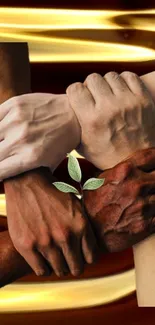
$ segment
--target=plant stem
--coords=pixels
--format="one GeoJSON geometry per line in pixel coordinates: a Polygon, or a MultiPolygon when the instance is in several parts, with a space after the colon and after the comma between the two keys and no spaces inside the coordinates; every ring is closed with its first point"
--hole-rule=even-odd
{"type": "Polygon", "coordinates": [[[83,214],[85,217],[85,210],[84,203],[83,190],[81,183],[80,183],[81,197],[81,204],[82,206],[83,214]]]}

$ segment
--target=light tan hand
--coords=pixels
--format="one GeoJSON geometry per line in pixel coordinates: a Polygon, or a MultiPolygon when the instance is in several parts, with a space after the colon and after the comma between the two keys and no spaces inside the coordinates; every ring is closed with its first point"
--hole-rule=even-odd
{"type": "MultiPolygon", "coordinates": [[[[98,74],[92,74],[87,77],[84,83],[76,83],[69,86],[67,90],[67,94],[71,105],[78,119],[82,129],[81,142],[77,149],[79,153],[100,169],[104,169],[115,166],[119,162],[125,159],[132,154],[138,149],[144,149],[155,145],[155,104],[150,93],[152,88],[149,75],[143,76],[141,79],[133,73],[129,72],[124,72],[120,75],[114,72],[110,72],[103,77],[98,74]],[[149,86],[148,90],[146,86],[149,86]]],[[[153,72],[151,77],[155,77],[155,72],[153,72]]]]}
{"type": "Polygon", "coordinates": [[[80,127],[74,112],[70,106],[66,95],[59,95],[39,93],[34,93],[30,94],[26,94],[14,97],[9,99],[0,106],[0,179],[4,179],[41,166],[50,167],[53,171],[65,157],[67,153],[74,149],[80,143],[80,127]]]}

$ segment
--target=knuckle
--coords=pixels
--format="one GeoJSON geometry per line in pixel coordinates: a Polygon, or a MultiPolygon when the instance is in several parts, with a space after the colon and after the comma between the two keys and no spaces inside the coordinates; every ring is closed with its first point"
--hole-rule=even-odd
{"type": "Polygon", "coordinates": [[[84,218],[83,216],[80,221],[79,221],[77,226],[76,227],[76,233],[82,234],[86,229],[87,225],[87,223],[85,219],[84,218]]]}
{"type": "Polygon", "coordinates": [[[121,76],[127,79],[134,79],[134,80],[138,78],[138,75],[136,73],[128,71],[125,71],[121,73],[121,76]]]}
{"type": "Polygon", "coordinates": [[[80,82],[76,82],[72,84],[67,88],[67,93],[69,94],[79,92],[82,88],[83,90],[83,84],[80,82]]]}
{"type": "Polygon", "coordinates": [[[43,249],[47,248],[47,247],[51,246],[51,240],[50,236],[46,235],[45,235],[40,238],[38,246],[43,249]]]}
{"type": "Polygon", "coordinates": [[[55,237],[56,237],[56,241],[60,244],[62,245],[63,244],[68,244],[70,239],[70,233],[69,229],[65,228],[67,229],[62,229],[58,231],[55,237]]]}
{"type": "Polygon", "coordinates": [[[106,73],[104,77],[111,78],[109,79],[114,79],[114,80],[118,78],[118,76],[119,76],[117,72],[113,71],[109,71],[111,72],[106,73]]]}
{"type": "Polygon", "coordinates": [[[87,82],[91,81],[95,81],[100,75],[99,74],[94,72],[95,73],[90,73],[92,74],[88,75],[85,81],[87,82]]]}
{"type": "Polygon", "coordinates": [[[33,250],[35,243],[35,241],[27,237],[22,237],[18,239],[15,244],[18,249],[26,251],[33,250]]]}

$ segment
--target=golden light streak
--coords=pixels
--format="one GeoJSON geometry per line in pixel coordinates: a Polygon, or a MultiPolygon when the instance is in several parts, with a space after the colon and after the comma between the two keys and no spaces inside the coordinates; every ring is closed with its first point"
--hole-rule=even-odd
{"type": "Polygon", "coordinates": [[[0,7],[0,28],[17,29],[28,30],[32,31],[45,30],[57,30],[80,29],[122,29],[125,27],[115,22],[117,17],[121,17],[125,20],[127,15],[126,28],[133,29],[133,28],[138,29],[153,31],[155,30],[155,22],[151,19],[147,19],[147,24],[141,24],[144,20],[146,15],[155,15],[155,9],[147,10],[132,11],[102,10],[89,10],[47,9],[20,8],[19,8],[12,8],[0,7]],[[145,15],[142,17],[137,19],[137,15],[145,15]],[[129,14],[131,18],[130,22],[128,18],[129,14]],[[131,22],[133,21],[133,27],[131,22]]]}
{"type": "Polygon", "coordinates": [[[130,294],[135,291],[135,274],[134,269],[126,272],[116,275],[95,279],[71,281],[47,283],[19,284],[13,284],[0,289],[0,313],[7,312],[20,312],[52,310],[67,309],[89,307],[103,305],[117,300],[130,294]]]}
{"type": "Polygon", "coordinates": [[[0,215],[4,216],[5,218],[6,216],[6,205],[5,194],[0,194],[0,215]]]}
{"type": "Polygon", "coordinates": [[[46,9],[20,8],[8,8],[0,7],[0,41],[20,42],[25,41],[29,43],[30,53],[30,60],[33,62],[94,62],[101,61],[118,62],[122,61],[127,62],[135,62],[146,61],[155,59],[155,50],[145,46],[127,45],[119,43],[99,41],[95,40],[93,41],[89,39],[84,40],[80,40],[80,35],[82,35],[82,30],[90,29],[95,30],[108,30],[112,29],[117,30],[126,28],[127,29],[135,29],[140,30],[155,31],[155,9],[149,10],[134,11],[86,10],[46,9]],[[52,35],[52,37],[43,35],[43,32],[53,32],[57,30],[61,31],[68,30],[80,30],[79,39],[74,38],[74,34],[72,35],[72,39],[59,35],[59,37],[52,35]]]}
{"type": "Polygon", "coordinates": [[[149,49],[144,47],[105,42],[89,41],[59,38],[49,37],[36,36],[32,36],[28,34],[8,33],[0,32],[0,41],[3,42],[5,41],[10,42],[20,42],[25,41],[29,43],[30,57],[30,62],[87,62],[106,61],[127,62],[146,61],[155,59],[155,50],[149,49]]]}

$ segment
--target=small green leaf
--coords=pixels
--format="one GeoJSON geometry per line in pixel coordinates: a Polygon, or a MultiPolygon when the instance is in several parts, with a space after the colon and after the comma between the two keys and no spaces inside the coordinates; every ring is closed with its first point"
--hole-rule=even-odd
{"type": "Polygon", "coordinates": [[[53,182],[53,184],[58,190],[63,192],[66,193],[74,193],[79,195],[80,194],[76,188],[70,185],[63,182],[53,182]]]}
{"type": "Polygon", "coordinates": [[[100,188],[104,183],[104,179],[92,178],[89,179],[85,182],[83,186],[83,190],[94,190],[100,188]]]}
{"type": "Polygon", "coordinates": [[[70,154],[68,156],[68,170],[70,177],[74,180],[78,182],[81,182],[82,175],[80,166],[78,161],[76,157],[75,157],[70,154]]]}

